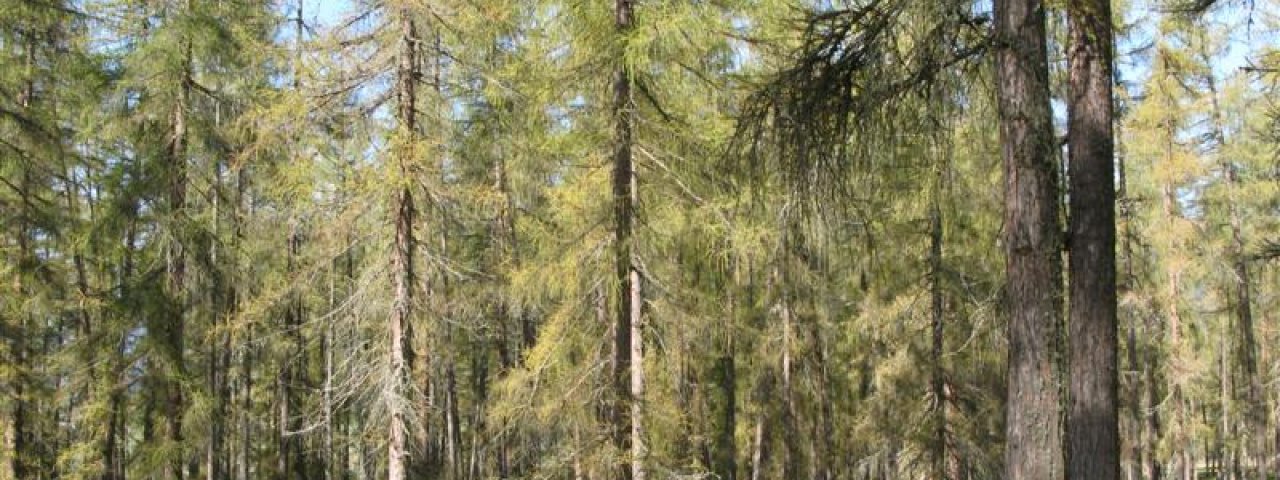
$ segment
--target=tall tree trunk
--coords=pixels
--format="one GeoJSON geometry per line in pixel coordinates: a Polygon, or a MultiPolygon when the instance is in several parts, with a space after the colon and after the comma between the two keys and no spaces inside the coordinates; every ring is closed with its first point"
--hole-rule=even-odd
{"type": "MultiPolygon", "coordinates": [[[[184,479],[186,458],[182,428],[186,400],[183,387],[178,381],[186,377],[185,350],[186,303],[189,299],[186,290],[186,216],[188,113],[193,82],[192,73],[192,48],[189,40],[182,39],[183,65],[180,73],[178,94],[171,116],[171,128],[169,142],[166,152],[168,183],[168,202],[171,239],[167,253],[165,287],[169,302],[168,320],[155,331],[163,333],[166,366],[160,386],[164,396],[163,410],[166,420],[166,438],[175,454],[169,461],[169,479],[184,479]]],[[[189,0],[186,7],[190,11],[193,2],[189,0]]]]}
{"type": "MultiPolygon", "coordinates": [[[[336,419],[333,393],[334,387],[334,340],[335,336],[334,321],[329,320],[325,322],[321,348],[324,361],[324,372],[321,397],[324,429],[323,436],[323,480],[334,480],[337,476],[337,468],[335,448],[335,425],[336,419]]],[[[335,311],[337,303],[334,295],[333,276],[331,271],[330,280],[329,311],[335,311]]]]}
{"type": "Polygon", "coordinates": [[[1228,480],[1235,478],[1226,468],[1227,462],[1235,456],[1235,447],[1227,444],[1228,438],[1234,438],[1232,388],[1231,376],[1229,331],[1232,327],[1230,318],[1224,318],[1218,336],[1218,353],[1219,396],[1220,415],[1217,434],[1217,441],[1213,453],[1218,463],[1216,474],[1221,478],[1228,480]]]}
{"type": "MultiPolygon", "coordinates": [[[[532,348],[536,338],[530,315],[522,312],[517,320],[512,318],[510,273],[519,267],[515,219],[516,205],[509,183],[506,157],[500,153],[494,161],[493,170],[493,186],[501,198],[491,229],[497,260],[494,265],[499,271],[500,284],[494,304],[494,320],[497,324],[498,337],[495,342],[497,349],[501,374],[506,375],[515,364],[515,358],[520,356],[519,352],[532,348]],[[513,356],[509,328],[518,328],[520,332],[517,352],[513,356]]],[[[478,371],[475,430],[473,434],[477,439],[486,438],[485,407],[488,396],[487,374],[488,354],[477,362],[478,371]]],[[[510,447],[510,436],[505,432],[497,434],[493,441],[496,445],[497,453],[496,457],[499,476],[504,477],[508,474],[508,451],[510,447]]],[[[479,453],[479,442],[473,442],[473,456],[479,453]]],[[[468,478],[475,478],[481,471],[474,471],[468,478]]]]}
{"type": "MultiPolygon", "coordinates": [[[[794,325],[789,285],[790,279],[785,275],[781,275],[775,270],[775,285],[778,290],[780,299],[777,306],[782,326],[782,339],[780,372],[782,395],[782,433],[785,439],[799,439],[797,412],[792,374],[793,364],[792,340],[794,325]]],[[[782,468],[781,477],[786,478],[800,477],[800,468],[801,446],[799,441],[784,441],[782,468]]],[[[784,258],[789,254],[784,244],[784,258]]]]}
{"type": "MultiPolygon", "coordinates": [[[[14,479],[29,478],[38,471],[38,456],[33,422],[31,417],[33,389],[31,385],[32,367],[30,342],[34,328],[30,315],[23,309],[17,313],[16,326],[10,346],[13,365],[11,374],[12,392],[11,423],[12,449],[10,453],[11,471],[14,479]]],[[[28,233],[31,201],[27,196],[31,190],[31,174],[24,168],[21,182],[23,195],[16,234],[19,254],[18,266],[15,270],[14,291],[22,298],[27,298],[28,288],[24,278],[36,262],[28,233]]]]}
{"type": "MultiPolygon", "coordinates": [[[[213,402],[213,413],[209,421],[208,438],[205,455],[205,470],[208,480],[217,480],[226,478],[227,461],[225,455],[226,417],[230,392],[227,371],[230,365],[230,335],[228,324],[237,300],[233,282],[227,282],[218,266],[220,259],[218,255],[219,206],[222,195],[223,164],[219,160],[214,167],[214,185],[212,195],[213,209],[211,233],[214,240],[210,242],[208,263],[212,268],[211,276],[212,284],[209,292],[212,317],[212,333],[207,369],[209,394],[213,402]]],[[[231,207],[233,220],[231,245],[237,245],[235,238],[239,231],[238,204],[231,207]]]]}
{"type": "Polygon", "coordinates": [[[241,365],[240,400],[241,404],[240,419],[240,460],[237,479],[242,480],[249,480],[254,456],[253,440],[255,433],[252,405],[253,407],[253,375],[255,359],[254,350],[252,346],[255,340],[252,324],[246,330],[244,344],[251,346],[242,352],[241,365]]]}
{"type": "MultiPolygon", "coordinates": [[[[1257,365],[1257,350],[1252,305],[1252,286],[1237,194],[1240,181],[1238,168],[1234,162],[1223,154],[1228,143],[1227,130],[1220,105],[1216,74],[1210,68],[1204,75],[1210,102],[1210,114],[1212,132],[1218,143],[1219,164],[1226,182],[1227,198],[1226,204],[1231,240],[1228,245],[1227,257],[1232,265],[1232,308],[1240,337],[1235,354],[1240,363],[1246,389],[1245,404],[1238,419],[1245,424],[1245,435],[1249,441],[1241,444],[1247,448],[1252,447],[1259,455],[1265,448],[1266,411],[1262,384],[1257,365]]],[[[1199,42],[1200,49],[1197,53],[1206,65],[1214,65],[1205,47],[1205,42],[1199,42]]]]}
{"type": "Polygon", "coordinates": [[[1161,480],[1163,476],[1163,464],[1160,460],[1158,450],[1161,437],[1161,429],[1158,410],[1161,402],[1161,397],[1158,393],[1158,389],[1156,370],[1159,366],[1158,356],[1153,348],[1144,355],[1144,366],[1143,371],[1145,388],[1143,390],[1144,399],[1143,401],[1145,422],[1143,428],[1143,477],[1148,480],[1161,480]]]}
{"type": "Polygon", "coordinates": [[[738,278],[739,278],[738,266],[740,261],[736,257],[731,260],[730,276],[725,286],[727,299],[722,337],[723,349],[718,360],[719,384],[723,398],[719,432],[716,439],[712,469],[722,480],[737,480],[737,450],[736,441],[737,419],[737,402],[736,331],[738,278]]]}
{"type": "MultiPolygon", "coordinates": [[[[414,207],[411,191],[408,185],[399,186],[392,205],[395,233],[391,272],[394,297],[388,328],[390,347],[388,391],[384,393],[390,417],[388,449],[388,480],[403,480],[407,478],[407,462],[409,458],[406,412],[413,353],[408,329],[412,310],[411,286],[413,282],[413,227],[414,207]]],[[[413,157],[414,143],[416,139],[416,78],[418,70],[417,55],[418,41],[415,23],[407,9],[399,11],[399,23],[401,30],[399,61],[397,76],[397,117],[402,144],[395,159],[401,180],[407,181],[411,174],[408,164],[413,157]]]]}
{"type": "Polygon", "coordinates": [[[1059,478],[1063,473],[1063,452],[1059,413],[1059,376],[1056,362],[1062,305],[1061,234],[1058,217],[1059,187],[1049,98],[1045,7],[1040,0],[996,0],[995,7],[997,98],[1004,166],[1005,204],[1006,305],[1009,310],[1008,340],[1009,348],[1006,426],[1005,478],[1012,480],[1059,478]]]}
{"type": "MultiPolygon", "coordinates": [[[[1273,462],[1272,468],[1275,469],[1275,474],[1276,478],[1280,478],[1280,396],[1276,400],[1274,416],[1275,425],[1273,426],[1274,430],[1273,434],[1274,436],[1272,448],[1273,462]]],[[[1268,323],[1266,320],[1264,317],[1264,323],[1268,323]]]]}
{"type": "MultiPolygon", "coordinates": [[[[1183,394],[1181,379],[1176,375],[1171,374],[1166,377],[1168,387],[1174,425],[1170,434],[1174,448],[1171,474],[1182,480],[1191,480],[1193,467],[1188,451],[1187,402],[1183,394]]],[[[1166,286],[1165,297],[1168,325],[1168,350],[1172,359],[1176,362],[1182,346],[1182,328],[1179,302],[1181,297],[1181,266],[1170,265],[1166,267],[1166,286]]],[[[1163,219],[1166,227],[1172,228],[1180,216],[1177,210],[1176,186],[1171,183],[1161,184],[1161,196],[1163,219]]],[[[1168,120],[1162,125],[1163,161],[1173,161],[1178,132],[1174,121],[1168,120]]],[[[1174,237],[1169,246],[1170,251],[1181,249],[1182,240],[1174,237]]],[[[1168,95],[1164,95],[1165,107],[1174,112],[1174,100],[1168,95]]],[[[1180,365],[1173,365],[1175,370],[1180,365]]]]}
{"type": "MultiPolygon", "coordinates": [[[[817,418],[813,425],[813,435],[810,467],[811,473],[810,478],[817,480],[830,480],[832,473],[830,461],[832,457],[832,433],[833,409],[830,386],[829,352],[823,331],[825,326],[815,317],[810,323],[810,334],[813,344],[814,362],[813,366],[816,376],[815,394],[817,405],[817,418]]],[[[817,311],[814,295],[810,294],[808,298],[810,311],[817,311]]]]}
{"type": "Polygon", "coordinates": [[[1112,73],[1112,49],[1113,41],[1110,0],[1081,0],[1070,4],[1068,15],[1070,31],[1069,66],[1069,178],[1070,182],[1069,275],[1070,280],[1069,363],[1069,402],[1067,414],[1067,479],[1072,480],[1119,480],[1121,450],[1118,419],[1118,355],[1115,243],[1115,208],[1112,73]]]}
{"type": "MultiPolygon", "coordinates": [[[[103,445],[103,456],[106,471],[102,480],[124,480],[123,439],[127,437],[124,419],[124,387],[121,383],[124,372],[123,362],[128,344],[128,336],[122,333],[113,348],[113,355],[108,363],[107,391],[108,399],[108,424],[103,445]]],[[[137,234],[137,213],[138,205],[136,199],[129,197],[125,203],[126,227],[123,242],[119,276],[116,284],[118,298],[123,299],[129,298],[132,294],[129,288],[133,279],[134,263],[133,257],[137,234]]],[[[136,314],[135,307],[131,307],[130,312],[136,314]]]]}
{"type": "MultiPolygon", "coordinates": [[[[302,328],[304,311],[302,294],[298,291],[290,291],[284,315],[283,336],[286,344],[277,379],[278,417],[276,472],[282,479],[293,480],[307,475],[303,449],[299,436],[301,416],[299,404],[299,384],[303,384],[307,369],[306,362],[307,356],[303,350],[302,328]]],[[[301,68],[304,28],[302,2],[299,2],[292,22],[295,34],[292,64],[292,89],[297,94],[301,94],[301,68]]],[[[285,243],[286,257],[286,274],[292,277],[298,275],[301,244],[300,220],[290,215],[285,243]]],[[[293,141],[296,145],[301,143],[300,132],[294,131],[293,141]]],[[[292,157],[294,163],[303,162],[302,158],[292,157]]],[[[295,145],[294,152],[300,151],[295,145]]]]}
{"type": "MultiPolygon", "coordinates": [[[[646,448],[644,442],[644,366],[641,279],[635,257],[634,227],[638,194],[636,177],[632,156],[634,104],[631,97],[631,73],[625,59],[620,54],[615,60],[618,64],[614,72],[612,113],[614,118],[612,189],[614,216],[614,257],[618,289],[615,335],[613,384],[616,401],[612,436],[614,447],[620,452],[629,452],[629,465],[617,465],[615,477],[619,480],[645,480],[646,448]]],[[[633,0],[615,0],[615,29],[618,37],[624,37],[633,27],[633,0]]]]}
{"type": "MultiPolygon", "coordinates": [[[[1129,453],[1130,468],[1128,476],[1129,480],[1138,480],[1151,477],[1144,475],[1143,444],[1144,433],[1143,390],[1147,380],[1141,351],[1146,347],[1139,345],[1138,332],[1143,316],[1130,311],[1127,329],[1127,342],[1129,369],[1131,376],[1128,392],[1130,430],[1126,435],[1131,439],[1129,453]]],[[[1129,295],[1134,289],[1135,278],[1132,240],[1133,232],[1132,200],[1128,197],[1126,156],[1123,143],[1116,142],[1116,199],[1118,219],[1117,239],[1120,244],[1121,269],[1117,283],[1118,292],[1121,297],[1129,295]]],[[[1119,131],[1121,125],[1116,125],[1116,138],[1124,137],[1119,131]]]]}
{"type": "Polygon", "coordinates": [[[772,381],[767,371],[757,386],[755,403],[758,407],[757,418],[752,437],[751,468],[750,480],[760,480],[768,478],[765,471],[770,452],[768,442],[768,435],[769,409],[768,403],[772,396],[772,381]]]}
{"type": "MultiPolygon", "coordinates": [[[[24,307],[17,310],[9,351],[12,358],[11,388],[12,392],[10,434],[12,438],[10,457],[11,471],[14,479],[28,478],[38,470],[34,424],[31,418],[33,388],[31,386],[31,363],[30,338],[35,336],[31,316],[24,307]]],[[[33,183],[30,165],[23,165],[21,173],[17,229],[14,233],[18,247],[17,265],[14,269],[13,290],[17,297],[25,299],[30,295],[26,276],[36,268],[37,257],[31,244],[31,220],[35,214],[32,196],[33,183]]],[[[36,47],[34,39],[28,39],[25,51],[25,82],[17,103],[25,115],[30,116],[35,93],[34,68],[36,47]]]]}
{"type": "Polygon", "coordinates": [[[943,241],[944,237],[942,217],[940,204],[942,171],[939,167],[935,180],[929,214],[930,228],[930,271],[931,337],[930,366],[932,370],[931,391],[933,398],[933,429],[932,474],[935,479],[948,480],[947,461],[947,424],[946,415],[947,407],[945,369],[943,363],[944,341],[944,297],[942,285],[943,261],[943,241]]]}

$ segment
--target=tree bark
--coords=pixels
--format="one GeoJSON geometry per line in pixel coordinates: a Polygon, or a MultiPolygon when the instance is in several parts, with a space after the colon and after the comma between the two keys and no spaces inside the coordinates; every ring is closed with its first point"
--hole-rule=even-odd
{"type": "Polygon", "coordinates": [[[739,259],[733,258],[730,276],[725,286],[727,297],[723,336],[723,349],[718,359],[718,383],[723,397],[720,429],[715,442],[715,451],[712,468],[723,480],[737,480],[737,448],[736,444],[737,414],[737,378],[735,330],[737,314],[737,283],[739,275],[738,269],[739,259]]]}
{"type": "Polygon", "coordinates": [[[1145,353],[1144,370],[1145,386],[1143,390],[1145,411],[1144,415],[1145,421],[1143,429],[1143,477],[1148,480],[1161,480],[1163,476],[1163,465],[1158,456],[1158,447],[1161,436],[1161,429],[1158,411],[1161,399],[1157,392],[1158,382],[1156,370],[1159,366],[1157,354],[1153,351],[1145,353]]]}
{"type": "Polygon", "coordinates": [[[934,424],[932,470],[933,479],[948,480],[947,461],[947,429],[946,412],[947,408],[945,370],[943,363],[944,341],[944,297],[941,279],[943,267],[943,227],[940,203],[942,171],[939,167],[929,212],[930,230],[930,272],[931,336],[930,367],[932,371],[931,387],[933,399],[932,407],[934,424]]]}
{"type": "Polygon", "coordinates": [[[1069,401],[1067,415],[1067,479],[1072,480],[1119,480],[1121,449],[1118,424],[1118,355],[1115,241],[1115,205],[1112,76],[1112,33],[1110,0],[1082,0],[1070,4],[1067,11],[1070,31],[1069,68],[1069,178],[1070,182],[1069,275],[1070,280],[1069,363],[1069,401]]]}
{"type": "MultiPolygon", "coordinates": [[[[618,452],[629,452],[629,465],[617,465],[615,477],[619,480],[645,480],[646,449],[644,441],[644,366],[641,279],[635,257],[634,223],[637,200],[637,181],[632,156],[634,104],[631,98],[631,73],[625,59],[619,54],[614,74],[612,111],[614,119],[612,190],[614,214],[614,258],[618,288],[615,336],[615,356],[613,377],[615,401],[612,441],[618,452]]],[[[615,0],[615,31],[620,38],[633,28],[633,0],[615,0]]]]}
{"type": "MultiPolygon", "coordinates": [[[[388,480],[403,480],[407,478],[407,463],[410,457],[406,422],[409,387],[413,353],[410,341],[409,322],[412,310],[413,256],[413,228],[414,206],[411,191],[408,185],[398,186],[393,202],[393,222],[395,230],[391,271],[394,299],[388,327],[390,346],[388,390],[384,394],[390,416],[388,451],[388,480]]],[[[416,26],[407,9],[399,11],[399,25],[401,29],[399,60],[397,75],[397,117],[402,144],[395,160],[401,178],[406,181],[410,174],[408,163],[412,160],[413,143],[416,139],[416,109],[417,41],[416,26]]]]}
{"type": "MultiPolygon", "coordinates": [[[[225,446],[226,422],[230,392],[228,377],[231,347],[228,320],[234,314],[237,298],[234,282],[227,282],[217,267],[219,261],[217,245],[218,223],[223,174],[222,161],[216,161],[214,171],[214,186],[212,194],[214,208],[211,231],[214,239],[209,248],[209,264],[215,268],[211,275],[212,285],[209,294],[212,313],[212,325],[215,332],[212,336],[208,361],[208,388],[213,401],[213,412],[208,432],[210,437],[206,446],[205,471],[207,480],[226,479],[228,465],[225,446]]],[[[232,246],[236,245],[239,231],[238,202],[232,206],[232,246]]]]}
{"type": "Polygon", "coordinates": [[[1010,480],[1059,478],[1063,473],[1063,453],[1059,414],[1059,376],[1056,362],[1062,303],[1061,254],[1061,234],[1058,217],[1059,187],[1049,98],[1044,6],[1040,0],[997,0],[995,6],[997,98],[1005,179],[1005,246],[1009,352],[1006,427],[1005,477],[1010,480]]]}
{"type": "MultiPolygon", "coordinates": [[[[172,111],[169,144],[166,151],[169,184],[168,201],[171,235],[166,260],[166,292],[170,301],[167,324],[159,327],[156,332],[163,332],[167,372],[163,376],[161,387],[165,397],[163,406],[166,419],[166,436],[177,454],[170,462],[169,478],[180,479],[184,477],[186,463],[182,426],[186,400],[183,387],[176,380],[186,377],[185,354],[186,293],[185,224],[186,209],[188,128],[187,118],[193,81],[192,74],[192,48],[189,40],[183,39],[182,46],[184,57],[177,100],[172,111]]],[[[189,0],[186,7],[190,11],[193,2],[189,0]]]]}
{"type": "MultiPolygon", "coordinates": [[[[782,336],[780,372],[782,395],[782,433],[785,439],[794,439],[799,438],[798,434],[796,405],[792,374],[793,366],[792,340],[793,332],[793,315],[788,284],[790,279],[783,275],[779,275],[775,268],[774,276],[780,299],[777,306],[782,326],[782,336]]],[[[784,441],[782,465],[782,478],[794,478],[800,476],[800,441],[784,441]]],[[[784,245],[784,256],[789,255],[784,245]]]]}

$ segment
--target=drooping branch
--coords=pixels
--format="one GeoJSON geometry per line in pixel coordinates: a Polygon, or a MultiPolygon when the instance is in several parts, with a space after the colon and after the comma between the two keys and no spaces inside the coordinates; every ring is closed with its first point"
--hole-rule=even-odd
{"type": "Polygon", "coordinates": [[[973,16],[962,1],[924,7],[906,0],[872,0],[864,5],[805,14],[801,46],[786,62],[789,66],[767,78],[743,104],[728,156],[731,162],[742,162],[756,179],[773,167],[796,189],[838,193],[851,171],[865,171],[878,152],[887,152],[900,136],[904,124],[925,124],[927,113],[904,107],[906,97],[926,98],[933,94],[944,73],[956,67],[974,65],[989,43],[985,28],[986,18],[973,16]]]}

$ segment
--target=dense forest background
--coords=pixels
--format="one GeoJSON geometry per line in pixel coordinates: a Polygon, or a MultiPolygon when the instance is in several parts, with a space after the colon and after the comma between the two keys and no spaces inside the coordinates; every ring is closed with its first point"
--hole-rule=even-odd
{"type": "Polygon", "coordinates": [[[0,479],[712,479],[1261,479],[1280,477],[1280,50],[1280,5],[1267,1],[842,0],[0,0],[0,479]]]}

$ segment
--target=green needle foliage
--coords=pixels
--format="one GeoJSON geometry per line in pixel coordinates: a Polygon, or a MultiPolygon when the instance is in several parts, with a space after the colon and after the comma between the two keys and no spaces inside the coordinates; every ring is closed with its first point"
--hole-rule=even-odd
{"type": "MultiPolygon", "coordinates": [[[[1007,445],[1006,434],[1040,418],[1044,433],[1070,430],[1066,325],[1045,323],[1046,338],[1018,337],[1009,259],[1026,240],[1010,230],[1019,170],[1004,162],[1028,149],[1006,127],[1020,123],[1053,126],[1054,148],[1033,167],[1055,190],[1043,203],[1068,213],[1070,65],[1075,8],[1049,1],[1044,72],[1037,72],[1053,104],[1046,122],[1027,121],[1008,95],[1019,85],[997,56],[1030,51],[995,34],[1009,8],[1036,1],[514,0],[0,0],[0,479],[713,479],[992,479],[1016,476],[1029,445],[1007,445]],[[1040,374],[1061,405],[1013,412],[1010,383],[1029,345],[1046,345],[1040,374]]],[[[1129,479],[1276,477],[1280,447],[1280,317],[1280,215],[1274,2],[1114,2],[1114,53],[1116,352],[1119,472],[1129,479]]],[[[1043,284],[1064,287],[1095,272],[1066,271],[1043,284]]],[[[1072,318],[1066,301],[1043,321],[1072,318]]],[[[1035,451],[1065,461],[1070,452],[1035,451]]]]}

